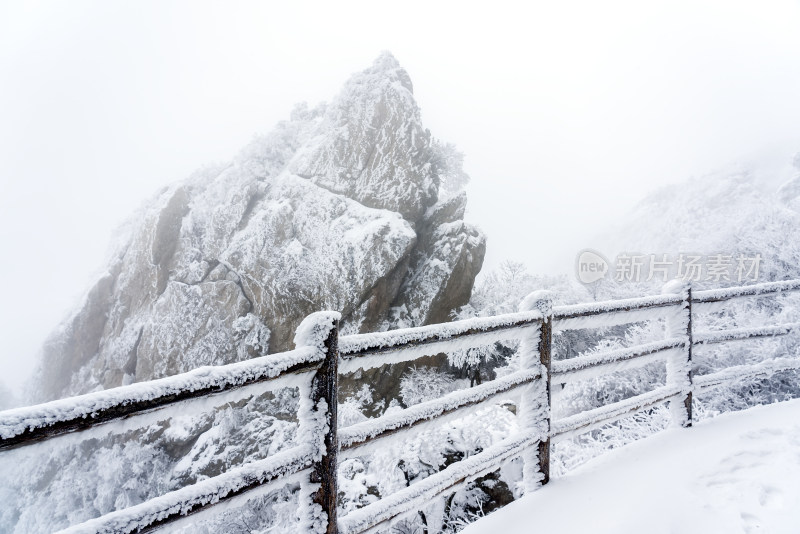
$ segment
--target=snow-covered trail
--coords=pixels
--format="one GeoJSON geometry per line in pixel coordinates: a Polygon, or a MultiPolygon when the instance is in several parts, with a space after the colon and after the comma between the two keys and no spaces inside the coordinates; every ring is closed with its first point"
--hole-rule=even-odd
{"type": "Polygon", "coordinates": [[[592,533],[673,534],[800,533],[800,399],[723,415],[698,423],[691,429],[670,429],[660,434],[611,452],[584,465],[536,492],[480,520],[464,530],[464,534],[592,533]]]}

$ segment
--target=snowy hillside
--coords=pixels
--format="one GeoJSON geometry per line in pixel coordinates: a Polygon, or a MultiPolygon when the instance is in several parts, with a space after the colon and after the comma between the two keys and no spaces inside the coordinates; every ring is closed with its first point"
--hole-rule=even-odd
{"type": "Polygon", "coordinates": [[[466,197],[459,191],[467,179],[459,155],[452,146],[440,143],[423,127],[409,76],[389,53],[384,53],[367,70],[353,76],[333,101],[310,109],[302,104],[269,134],[255,139],[230,163],[203,169],[190,178],[164,189],[131,219],[106,272],[89,291],[83,303],[46,342],[34,393],[39,401],[180,373],[202,365],[229,363],[290,348],[294,329],[307,314],[322,309],[342,311],[345,334],[446,321],[453,309],[466,303],[485,254],[485,239],[478,229],[463,222],[466,197]]]}
{"type": "MultiPolygon", "coordinates": [[[[695,290],[800,278],[800,157],[799,153],[791,162],[791,169],[753,165],[734,167],[658,190],[638,204],[623,224],[606,233],[601,250],[607,253],[611,264],[609,274],[592,289],[596,298],[602,299],[661,292],[665,277],[656,269],[650,270],[651,262],[666,259],[669,264],[668,276],[678,276],[680,258],[698,258],[699,269],[693,271],[684,264],[682,273],[695,290]],[[620,273],[620,257],[642,255],[644,259],[638,281],[620,273]]],[[[797,322],[800,318],[800,294],[786,294],[774,299],[744,299],[711,311],[697,310],[693,319],[696,332],[797,322]]],[[[701,376],[730,365],[754,364],[774,356],[800,356],[800,345],[797,335],[738,344],[697,347],[694,357],[694,373],[701,376]]],[[[741,384],[725,395],[700,398],[702,410],[723,411],[800,396],[800,372],[789,371],[768,379],[741,384]]],[[[652,326],[639,326],[619,334],[616,346],[652,339],[652,326]]]]}
{"type": "Polygon", "coordinates": [[[664,281],[659,270],[648,284],[650,257],[643,261],[641,283],[632,283],[626,279],[619,284],[613,266],[616,255],[656,255],[656,259],[671,262],[670,275],[676,275],[678,256],[702,255],[702,262],[715,255],[731,256],[731,267],[721,276],[707,276],[705,270],[691,280],[695,288],[713,287],[798,278],[800,273],[800,153],[794,158],[792,171],[786,172],[782,169],[768,169],[753,165],[728,168],[709,175],[688,179],[683,183],[658,189],[638,204],[622,223],[605,231],[596,239],[596,247],[608,256],[613,268],[601,285],[600,295],[640,294],[644,291],[657,290],[664,281]],[[740,255],[745,258],[760,257],[757,276],[736,276],[737,260],[740,255]]]}

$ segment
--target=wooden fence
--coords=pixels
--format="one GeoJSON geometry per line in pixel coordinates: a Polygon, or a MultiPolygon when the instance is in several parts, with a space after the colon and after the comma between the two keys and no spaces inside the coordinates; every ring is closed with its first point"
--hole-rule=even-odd
{"type": "Polygon", "coordinates": [[[74,432],[89,432],[113,421],[139,422],[164,419],[164,410],[181,409],[204,398],[224,402],[225,397],[297,386],[301,391],[297,445],[264,459],[238,466],[218,475],[142,503],[65,529],[69,533],[120,533],[147,532],[206,510],[220,503],[241,504],[258,492],[262,494],[288,484],[300,484],[301,531],[349,534],[377,531],[401,517],[421,509],[433,499],[494,470],[513,458],[523,458],[523,489],[530,492],[549,481],[550,442],[586,432],[668,401],[674,424],[692,426],[692,394],[736,380],[800,368],[800,359],[780,357],[750,366],[736,366],[704,376],[692,377],[692,346],[783,335],[800,329],[800,323],[710,332],[692,332],[693,311],[710,311],[733,298],[774,295],[800,289],[800,279],[733,288],[692,292],[688,285],[674,285],[662,295],[631,299],[554,307],[544,293],[526,298],[520,313],[379,333],[338,337],[338,313],[314,313],[299,326],[296,350],[223,366],[202,368],[180,375],[0,413],[0,453],[74,432]],[[337,518],[337,458],[365,454],[387,437],[401,433],[407,437],[482,406],[511,398],[516,400],[519,432],[400,491],[337,518]],[[421,356],[477,347],[510,339],[519,340],[520,365],[516,371],[480,385],[343,428],[337,428],[338,374],[413,360],[421,356]],[[656,361],[666,361],[667,382],[652,391],[551,422],[550,386],[555,384],[644,365],[656,361]],[[551,360],[552,332],[631,323],[664,318],[666,335],[663,340],[601,354],[551,360]]]}

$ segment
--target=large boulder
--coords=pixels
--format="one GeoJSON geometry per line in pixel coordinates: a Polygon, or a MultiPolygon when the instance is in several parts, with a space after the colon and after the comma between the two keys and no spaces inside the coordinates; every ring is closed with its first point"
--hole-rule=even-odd
{"type": "Polygon", "coordinates": [[[450,145],[439,144],[422,125],[409,76],[390,54],[382,54],[370,68],[353,76],[333,102],[310,109],[303,104],[269,134],[256,139],[228,164],[202,169],[185,181],[166,188],[129,220],[106,272],[88,292],[84,302],[46,342],[37,379],[39,401],[175,374],[203,365],[228,363],[292,348],[293,331],[307,314],[324,308],[342,312],[344,334],[448,321],[452,310],[467,303],[485,252],[485,236],[463,220],[466,196],[458,191],[466,179],[459,156],[450,145]]]}

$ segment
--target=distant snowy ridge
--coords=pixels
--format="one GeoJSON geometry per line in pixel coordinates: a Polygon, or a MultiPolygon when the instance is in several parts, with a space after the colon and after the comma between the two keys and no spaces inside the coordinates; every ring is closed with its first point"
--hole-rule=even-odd
{"type": "MultiPolygon", "coordinates": [[[[734,263],[739,254],[749,258],[759,254],[760,260],[757,280],[739,281],[734,275],[729,279],[707,280],[704,272],[700,280],[692,280],[694,288],[710,288],[747,283],[800,279],[800,152],[793,160],[793,177],[779,186],[778,179],[783,176],[781,172],[742,165],[659,189],[639,203],[623,222],[605,232],[595,245],[613,261],[616,254],[670,255],[673,262],[677,254],[732,255],[734,263]]],[[[646,270],[640,284],[603,282],[602,299],[654,292],[663,282],[658,275],[648,284],[643,280],[649,276],[646,270]]],[[[613,266],[607,279],[614,278],[613,266]]]]}

